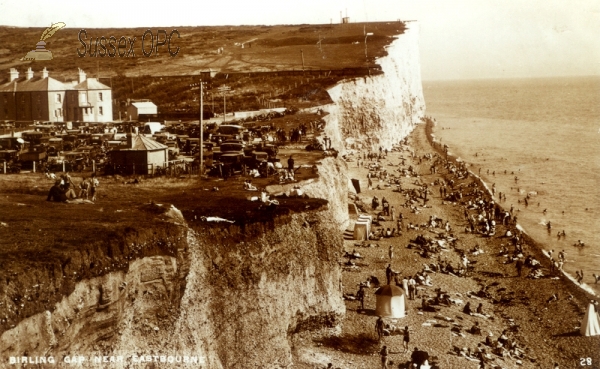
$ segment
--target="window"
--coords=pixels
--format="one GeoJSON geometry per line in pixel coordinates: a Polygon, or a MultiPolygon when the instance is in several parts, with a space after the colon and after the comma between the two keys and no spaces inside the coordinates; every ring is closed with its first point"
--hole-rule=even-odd
{"type": "Polygon", "coordinates": [[[87,97],[85,92],[83,93],[81,93],[80,96],[80,102],[83,103],[87,102],[87,97]]]}
{"type": "Polygon", "coordinates": [[[60,94],[56,94],[56,102],[60,103],[61,102],[62,98],[60,94]]]}
{"type": "Polygon", "coordinates": [[[56,117],[62,117],[63,113],[62,114],[62,109],[60,108],[59,107],[56,111],[56,117]]]}
{"type": "Polygon", "coordinates": [[[102,115],[103,115],[103,107],[99,107],[99,114],[102,115]]]}
{"type": "Polygon", "coordinates": [[[98,95],[98,99],[99,101],[103,101],[103,96],[102,92],[99,92],[98,95]]]}
{"type": "Polygon", "coordinates": [[[72,93],[70,97],[71,97],[71,102],[74,102],[75,101],[75,97],[72,93]]]}

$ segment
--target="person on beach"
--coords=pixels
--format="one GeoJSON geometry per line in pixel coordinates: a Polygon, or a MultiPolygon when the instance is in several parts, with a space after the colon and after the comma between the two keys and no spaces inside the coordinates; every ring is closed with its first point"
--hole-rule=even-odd
{"type": "Polygon", "coordinates": [[[463,313],[469,315],[471,315],[472,311],[471,312],[471,307],[470,302],[467,302],[463,309],[463,313]]]}
{"type": "Polygon", "coordinates": [[[583,270],[579,271],[576,270],[576,279],[578,284],[582,284],[583,278],[584,280],[583,270]]]}
{"type": "Polygon", "coordinates": [[[364,310],[364,301],[365,293],[363,284],[361,282],[361,284],[358,291],[357,292],[356,297],[357,295],[357,300],[359,301],[361,305],[361,309],[364,310]]]}
{"type": "Polygon", "coordinates": [[[383,347],[380,352],[381,361],[382,365],[382,369],[387,369],[388,367],[388,357],[389,353],[387,347],[388,346],[383,346],[383,347]]]}
{"type": "Polygon", "coordinates": [[[378,318],[375,325],[375,329],[378,336],[378,339],[380,342],[383,336],[384,324],[383,318],[382,317],[378,317],[378,318]]]}
{"type": "Polygon", "coordinates": [[[519,258],[516,262],[516,267],[518,275],[518,277],[521,277],[522,273],[522,269],[524,264],[522,260],[520,259],[519,258]]]}
{"type": "Polygon", "coordinates": [[[415,364],[417,369],[421,369],[421,367],[429,358],[429,357],[428,353],[424,351],[420,351],[417,347],[415,347],[412,354],[411,355],[411,361],[409,365],[409,369],[410,368],[414,367],[411,365],[415,364]]]}
{"type": "Polygon", "coordinates": [[[407,326],[406,325],[403,334],[403,346],[404,350],[403,353],[409,352],[408,351],[408,347],[410,340],[410,336],[409,327],[407,326]]]}
{"type": "Polygon", "coordinates": [[[414,300],[415,297],[416,283],[415,279],[411,276],[409,280],[408,281],[408,288],[409,298],[410,300],[414,300]]]}
{"type": "Polygon", "coordinates": [[[390,244],[388,252],[389,256],[389,259],[392,260],[394,256],[394,246],[391,244],[390,244]]]}
{"type": "Polygon", "coordinates": [[[391,267],[391,264],[388,264],[385,271],[387,283],[385,284],[390,285],[392,279],[393,273],[393,271],[391,267]]]}

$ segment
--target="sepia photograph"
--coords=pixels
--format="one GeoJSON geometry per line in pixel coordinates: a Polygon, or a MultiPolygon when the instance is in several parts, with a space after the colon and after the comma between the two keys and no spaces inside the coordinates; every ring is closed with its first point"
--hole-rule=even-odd
{"type": "Polygon", "coordinates": [[[230,369],[288,368],[305,369],[545,369],[600,368],[600,14],[597,1],[347,0],[289,2],[278,0],[203,2],[129,2],[106,0],[101,3],[0,0],[0,368],[230,369]]]}

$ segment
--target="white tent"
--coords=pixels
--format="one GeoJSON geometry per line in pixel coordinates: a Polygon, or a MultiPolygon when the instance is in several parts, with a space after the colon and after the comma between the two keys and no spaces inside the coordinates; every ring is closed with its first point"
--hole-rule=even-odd
{"type": "Polygon", "coordinates": [[[370,224],[367,222],[356,221],[354,228],[354,240],[368,240],[368,236],[370,231],[370,224]]]}
{"type": "Polygon", "coordinates": [[[387,318],[402,318],[406,316],[406,302],[405,291],[401,288],[394,285],[385,285],[377,290],[375,293],[376,297],[376,315],[387,318]]]}
{"type": "Polygon", "coordinates": [[[587,310],[583,320],[581,324],[580,334],[584,336],[593,336],[600,335],[600,327],[597,313],[594,304],[590,303],[587,310]]]}
{"type": "Polygon", "coordinates": [[[370,215],[363,215],[365,214],[359,216],[355,224],[354,229],[354,240],[368,240],[371,226],[372,218],[370,215]]]}

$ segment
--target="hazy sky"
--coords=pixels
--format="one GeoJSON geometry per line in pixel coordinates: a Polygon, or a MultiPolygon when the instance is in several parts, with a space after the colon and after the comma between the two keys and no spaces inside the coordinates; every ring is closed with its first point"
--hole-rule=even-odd
{"type": "Polygon", "coordinates": [[[188,2],[179,0],[132,2],[117,0],[88,1],[0,0],[0,25],[43,27],[61,21],[74,28],[121,27],[172,27],[190,25],[288,24],[339,22],[340,10],[354,21],[416,20],[420,21],[420,38],[422,75],[424,80],[475,78],[495,78],[585,75],[600,75],[600,1],[596,0],[391,0],[308,0],[200,1],[188,2]]]}

